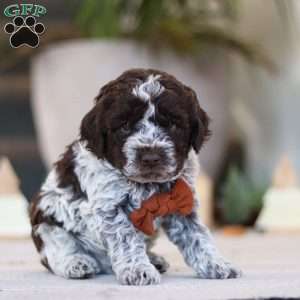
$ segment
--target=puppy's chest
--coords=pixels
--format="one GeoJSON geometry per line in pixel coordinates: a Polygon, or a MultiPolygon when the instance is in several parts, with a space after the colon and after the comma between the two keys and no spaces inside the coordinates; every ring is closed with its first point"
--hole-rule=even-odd
{"type": "MultiPolygon", "coordinates": [[[[89,228],[94,226],[95,219],[99,222],[98,226],[102,221],[98,218],[104,217],[105,219],[105,214],[110,215],[110,213],[116,209],[121,208],[124,213],[129,217],[131,212],[140,208],[145,200],[149,199],[152,195],[163,192],[167,192],[170,190],[171,184],[167,183],[168,184],[158,185],[151,184],[145,185],[129,185],[125,187],[123,185],[124,193],[120,193],[120,188],[118,191],[119,203],[114,203],[114,210],[110,205],[108,210],[102,203],[98,202],[97,205],[89,200],[81,202],[79,206],[79,210],[75,211],[80,215],[77,215],[77,219],[80,219],[81,227],[87,229],[80,233],[86,234],[90,237],[90,232],[89,228]],[[101,215],[98,214],[100,207],[101,209],[101,215]]],[[[160,227],[161,219],[156,217],[153,224],[156,229],[160,227]]],[[[78,223],[76,227],[78,227],[78,223]]]]}
{"type": "Polygon", "coordinates": [[[170,183],[160,184],[148,184],[142,185],[142,184],[129,188],[127,193],[124,196],[123,200],[120,205],[123,209],[128,215],[133,211],[138,209],[142,207],[143,202],[149,199],[152,195],[165,192],[169,192],[171,187],[170,183]]]}
{"type": "Polygon", "coordinates": [[[130,183],[126,184],[120,180],[120,186],[115,184],[109,188],[106,186],[103,188],[98,188],[97,192],[99,195],[99,199],[95,200],[91,199],[87,199],[79,204],[79,209],[78,213],[84,218],[97,214],[100,210],[102,214],[109,213],[119,208],[120,208],[128,215],[133,211],[138,209],[142,207],[143,202],[150,198],[152,195],[164,192],[169,192],[171,188],[171,183],[157,184],[136,184],[130,183]]]}

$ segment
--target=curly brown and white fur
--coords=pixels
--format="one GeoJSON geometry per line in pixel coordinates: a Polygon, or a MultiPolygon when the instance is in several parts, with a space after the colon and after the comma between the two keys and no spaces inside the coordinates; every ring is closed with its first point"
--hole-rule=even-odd
{"type": "MultiPolygon", "coordinates": [[[[138,285],[156,284],[160,282],[160,273],[165,272],[169,264],[162,258],[149,251],[153,237],[149,237],[138,231],[129,220],[128,215],[135,209],[140,208],[143,201],[155,193],[169,191],[176,178],[182,178],[188,183],[194,193],[197,160],[194,158],[209,134],[207,115],[201,108],[193,90],[176,80],[172,75],[156,70],[133,69],[126,72],[102,88],[93,108],[83,119],[78,140],[71,144],[49,174],[38,195],[32,202],[30,208],[33,240],[40,255],[43,265],[56,274],[68,278],[84,278],[103,273],[114,273],[121,284],[138,285]]],[[[241,275],[218,252],[206,227],[199,221],[195,210],[188,217],[176,214],[156,219],[155,228],[162,227],[171,241],[178,246],[187,264],[192,267],[201,278],[232,278],[241,275]]],[[[198,201],[195,195],[195,209],[198,201]]]]}

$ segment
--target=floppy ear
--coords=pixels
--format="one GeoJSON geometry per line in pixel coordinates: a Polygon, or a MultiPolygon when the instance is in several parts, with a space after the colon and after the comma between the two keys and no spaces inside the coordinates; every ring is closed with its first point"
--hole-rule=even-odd
{"type": "Polygon", "coordinates": [[[198,100],[194,91],[190,90],[191,91],[194,105],[193,106],[194,108],[192,112],[192,120],[191,125],[192,123],[191,129],[192,127],[191,136],[191,144],[197,154],[199,152],[204,142],[208,140],[211,134],[209,127],[210,120],[208,116],[204,110],[200,107],[198,100]]]}
{"type": "Polygon", "coordinates": [[[103,117],[102,111],[103,111],[101,103],[98,103],[86,114],[81,123],[80,132],[80,139],[87,142],[87,148],[95,154],[99,158],[103,158],[105,150],[105,131],[103,121],[102,123],[103,117]]]}

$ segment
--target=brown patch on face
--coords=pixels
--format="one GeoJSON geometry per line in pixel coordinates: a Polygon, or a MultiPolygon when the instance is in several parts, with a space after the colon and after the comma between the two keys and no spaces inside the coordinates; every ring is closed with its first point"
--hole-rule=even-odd
{"type": "Polygon", "coordinates": [[[209,118],[204,110],[201,108],[195,92],[189,87],[178,81],[175,77],[164,72],[160,72],[161,76],[159,80],[161,84],[165,87],[164,93],[156,100],[157,102],[158,112],[161,112],[162,118],[168,119],[170,124],[174,124],[185,131],[185,136],[189,136],[190,140],[190,144],[194,149],[198,153],[205,141],[207,141],[211,133],[209,129],[209,118]]]}
{"type": "Polygon", "coordinates": [[[84,118],[81,124],[81,140],[86,141],[87,143],[87,148],[95,154],[99,158],[108,160],[114,167],[121,169],[126,162],[122,148],[128,136],[134,132],[134,126],[144,114],[147,108],[147,103],[146,103],[132,94],[132,90],[136,83],[132,78],[121,78],[120,81],[116,80],[103,87],[99,95],[96,99],[96,104],[88,114],[84,118]]]}
{"type": "Polygon", "coordinates": [[[208,141],[209,137],[211,136],[211,132],[209,128],[210,119],[207,114],[200,106],[195,92],[190,88],[186,86],[185,86],[187,97],[191,101],[191,105],[190,120],[192,128],[191,137],[191,142],[192,146],[197,153],[198,153],[205,142],[208,141]]]}
{"type": "Polygon", "coordinates": [[[208,138],[210,134],[208,127],[209,123],[209,119],[205,112],[201,109],[195,93],[192,89],[184,85],[178,81],[172,76],[167,74],[163,74],[160,79],[161,84],[165,87],[164,92],[156,99],[154,99],[156,110],[156,120],[161,127],[165,129],[173,142],[175,147],[175,153],[177,164],[177,173],[183,166],[184,162],[187,157],[191,147],[193,147],[197,154],[200,150],[203,144],[208,138]]]}
{"type": "Polygon", "coordinates": [[[143,116],[147,108],[147,104],[143,102],[139,99],[131,95],[122,99],[116,99],[116,100],[109,111],[106,115],[105,121],[106,135],[107,150],[105,153],[105,157],[111,164],[120,169],[123,167],[126,162],[126,158],[122,150],[123,146],[127,139],[129,135],[133,134],[135,130],[135,125],[143,116]]]}

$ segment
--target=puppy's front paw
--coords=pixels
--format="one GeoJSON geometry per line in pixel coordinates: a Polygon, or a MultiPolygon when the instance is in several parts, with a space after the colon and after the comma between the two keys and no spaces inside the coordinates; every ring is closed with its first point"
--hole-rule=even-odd
{"type": "Polygon", "coordinates": [[[200,278],[211,279],[225,279],[236,278],[241,277],[242,273],[242,272],[231,265],[231,264],[220,257],[211,257],[207,262],[206,264],[201,266],[200,270],[197,272],[200,278]]]}
{"type": "Polygon", "coordinates": [[[148,285],[159,284],[160,282],[160,275],[159,273],[153,265],[143,264],[139,264],[141,265],[137,265],[123,269],[118,275],[117,273],[117,278],[121,284],[126,285],[148,285]]]}

